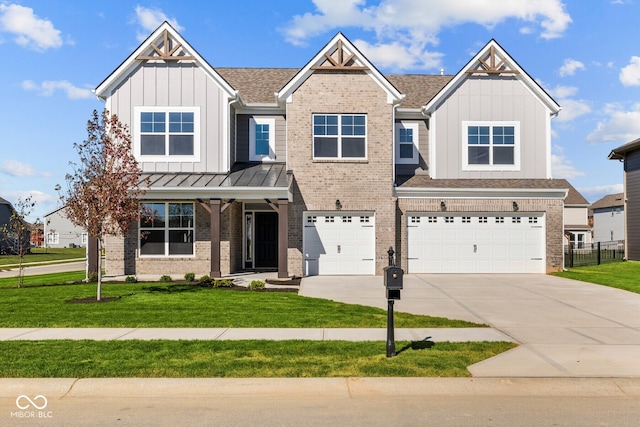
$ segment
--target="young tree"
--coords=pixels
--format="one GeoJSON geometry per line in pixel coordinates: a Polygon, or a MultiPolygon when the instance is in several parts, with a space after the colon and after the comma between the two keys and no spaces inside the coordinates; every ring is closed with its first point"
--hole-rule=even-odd
{"type": "Polygon", "coordinates": [[[24,219],[31,214],[37,202],[32,201],[31,195],[23,199],[19,199],[13,208],[8,222],[0,228],[0,235],[3,236],[11,252],[17,254],[19,258],[18,289],[23,285],[24,277],[23,259],[25,254],[29,252],[30,248],[30,233],[31,225],[24,219]]]}
{"type": "Polygon", "coordinates": [[[128,127],[120,122],[116,115],[111,115],[106,109],[100,114],[94,110],[91,119],[87,124],[88,137],[83,143],[73,143],[79,155],[79,163],[71,162],[74,172],[66,175],[67,189],[61,196],[62,201],[66,206],[67,215],[72,223],[85,228],[89,236],[98,237],[98,273],[97,300],[101,300],[102,278],[102,267],[101,263],[102,241],[107,234],[126,236],[131,222],[140,219],[140,210],[137,199],[145,192],[137,187],[142,173],[133,155],[131,137],[128,127]]]}

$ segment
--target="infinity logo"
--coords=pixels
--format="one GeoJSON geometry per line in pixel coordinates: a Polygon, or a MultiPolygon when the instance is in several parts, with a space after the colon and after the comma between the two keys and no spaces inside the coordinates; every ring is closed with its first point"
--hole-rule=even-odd
{"type": "Polygon", "coordinates": [[[31,406],[39,410],[45,409],[48,403],[47,398],[42,395],[37,395],[32,399],[25,395],[19,395],[16,400],[16,405],[19,409],[23,410],[27,409],[31,406]],[[40,406],[35,402],[42,399],[42,405],[40,406]],[[24,404],[25,399],[27,403],[24,404]],[[24,406],[20,403],[23,402],[24,406]]]}

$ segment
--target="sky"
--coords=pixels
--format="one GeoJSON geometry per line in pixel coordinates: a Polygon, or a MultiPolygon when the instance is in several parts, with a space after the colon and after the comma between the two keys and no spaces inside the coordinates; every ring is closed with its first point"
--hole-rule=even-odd
{"type": "Polygon", "coordinates": [[[14,203],[29,196],[38,203],[28,219],[35,220],[61,206],[55,185],[66,186],[65,177],[78,157],[73,145],[86,139],[86,123],[94,109],[103,110],[104,104],[91,92],[124,61],[165,19],[214,67],[302,67],[339,31],[343,32],[381,72],[388,74],[456,74],[492,37],[564,108],[552,122],[552,177],[567,179],[591,203],[607,194],[623,192],[623,164],[606,158],[612,149],[640,137],[640,11],[640,0],[247,0],[232,2],[184,0],[179,2],[160,0],[137,3],[129,0],[91,1],[82,0],[0,1],[0,55],[4,58],[0,70],[0,196],[14,203]]]}

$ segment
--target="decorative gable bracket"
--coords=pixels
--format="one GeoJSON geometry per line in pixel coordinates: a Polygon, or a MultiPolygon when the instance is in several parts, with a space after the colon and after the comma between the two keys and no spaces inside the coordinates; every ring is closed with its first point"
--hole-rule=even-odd
{"type": "Polygon", "coordinates": [[[172,39],[170,39],[168,30],[166,28],[163,33],[163,37],[162,50],[154,43],[149,44],[157,55],[139,55],[135,58],[138,60],[161,60],[167,62],[171,61],[192,60],[197,59],[193,56],[187,55],[175,55],[182,48],[182,44],[172,39]],[[174,47],[171,47],[172,43],[174,47]]]}
{"type": "Polygon", "coordinates": [[[472,68],[466,71],[467,74],[519,74],[520,72],[516,69],[512,69],[506,68],[506,58],[500,59],[496,54],[496,50],[494,46],[490,46],[489,55],[486,59],[478,58],[479,63],[476,68],[472,68]]]}
{"type": "Polygon", "coordinates": [[[324,53],[324,56],[330,65],[319,65],[310,67],[313,70],[336,71],[365,71],[369,69],[367,66],[349,65],[355,59],[355,53],[349,54],[344,50],[342,40],[337,40],[337,49],[333,54],[324,53]],[[333,57],[337,54],[337,58],[333,57]],[[346,53],[349,55],[345,57],[346,53]]]}

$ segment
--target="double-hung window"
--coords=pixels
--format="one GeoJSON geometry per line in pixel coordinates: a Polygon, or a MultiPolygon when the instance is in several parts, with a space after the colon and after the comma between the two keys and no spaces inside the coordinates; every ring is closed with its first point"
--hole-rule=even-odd
{"type": "Polygon", "coordinates": [[[366,159],[366,142],[367,130],[366,115],[360,114],[313,114],[313,157],[316,159],[366,159]]]}
{"type": "Polygon", "coordinates": [[[396,123],[395,136],[396,141],[395,158],[397,164],[415,164],[419,163],[418,150],[418,123],[396,123]]]}
{"type": "Polygon", "coordinates": [[[194,203],[188,203],[170,202],[168,203],[146,202],[141,204],[143,216],[140,222],[140,256],[182,256],[194,254],[194,233],[195,229],[194,218],[194,203]]]}
{"type": "Polygon", "coordinates": [[[135,107],[135,125],[136,131],[134,142],[136,156],[143,161],[160,161],[164,160],[195,161],[199,160],[199,109],[194,107],[135,107]]]}
{"type": "Polygon", "coordinates": [[[250,119],[249,133],[249,154],[250,160],[254,161],[275,160],[275,119],[271,118],[254,117],[250,119]]]}
{"type": "Polygon", "coordinates": [[[462,130],[463,138],[463,170],[520,170],[520,133],[519,122],[463,122],[462,130]]]}

